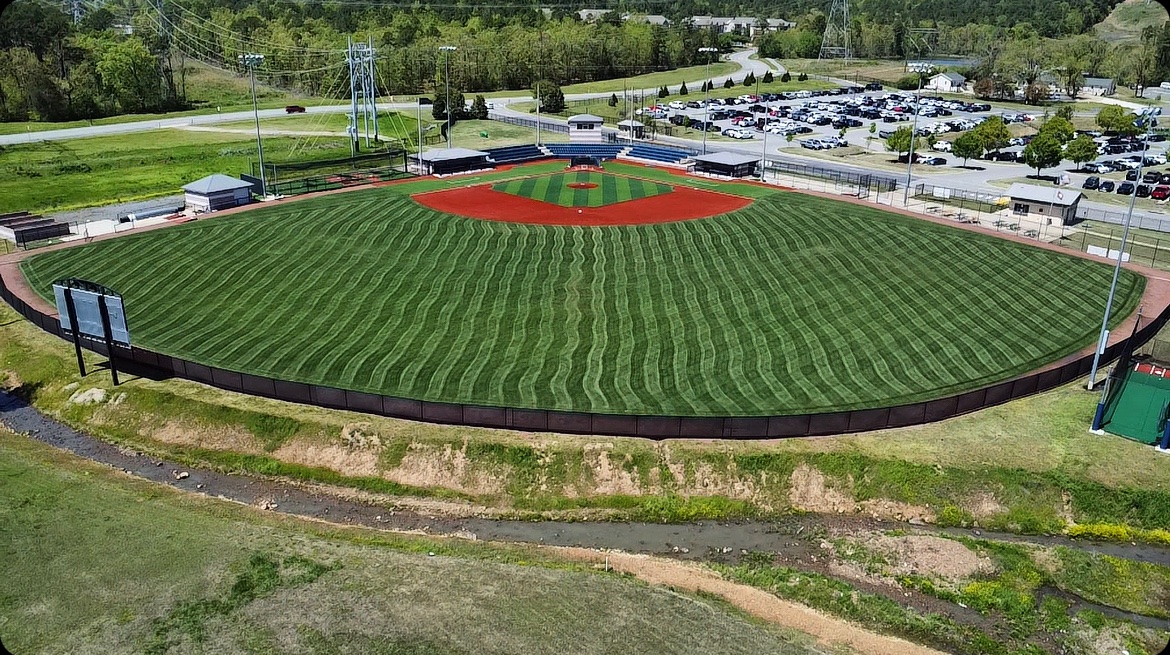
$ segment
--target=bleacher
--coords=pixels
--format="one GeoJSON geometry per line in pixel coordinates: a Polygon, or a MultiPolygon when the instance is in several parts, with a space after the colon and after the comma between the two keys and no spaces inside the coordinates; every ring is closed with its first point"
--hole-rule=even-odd
{"type": "Polygon", "coordinates": [[[651,145],[641,144],[637,144],[629,150],[626,156],[647,160],[655,161],[674,164],[680,163],[690,157],[689,153],[685,151],[673,148],[651,145]]]}
{"type": "Polygon", "coordinates": [[[585,157],[594,157],[600,159],[613,159],[628,146],[621,145],[575,143],[554,143],[543,146],[554,156],[560,158],[585,157]]]}
{"type": "Polygon", "coordinates": [[[529,145],[510,146],[490,149],[486,150],[489,160],[498,164],[519,163],[544,158],[548,155],[537,146],[529,144],[529,145]]]}
{"type": "Polygon", "coordinates": [[[68,224],[58,222],[54,219],[46,218],[26,212],[0,214],[0,237],[13,241],[18,245],[24,245],[31,242],[69,235],[70,229],[68,224]]]}

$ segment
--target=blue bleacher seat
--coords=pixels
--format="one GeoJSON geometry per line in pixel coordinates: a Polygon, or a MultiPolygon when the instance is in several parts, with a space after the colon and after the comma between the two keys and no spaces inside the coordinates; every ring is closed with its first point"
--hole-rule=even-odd
{"type": "Polygon", "coordinates": [[[512,163],[528,161],[543,158],[547,156],[540,148],[534,145],[519,145],[496,148],[487,150],[490,160],[496,163],[512,163]]]}

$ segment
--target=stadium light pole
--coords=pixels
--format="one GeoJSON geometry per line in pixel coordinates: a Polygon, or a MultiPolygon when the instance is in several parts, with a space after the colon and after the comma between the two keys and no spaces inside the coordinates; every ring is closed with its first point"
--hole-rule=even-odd
{"type": "Polygon", "coordinates": [[[438,47],[440,51],[444,52],[445,68],[444,76],[446,85],[446,100],[445,104],[447,124],[447,149],[452,148],[451,120],[452,110],[451,106],[449,64],[450,53],[456,50],[456,46],[448,45],[438,47]]]}
{"type": "MultiPolygon", "coordinates": [[[[1108,334],[1108,323],[1119,277],[1137,195],[1135,193],[1130,195],[1130,201],[1123,228],[1123,232],[1116,259],[1111,285],[1106,304],[1100,333],[1093,359],[1087,387],[1091,392],[1094,388],[1100,359],[1107,344],[1108,334]]],[[[1143,145],[1142,158],[1137,170],[1137,175],[1140,180],[1148,149],[1149,138],[1156,121],[1156,116],[1161,115],[1161,108],[1151,107],[1134,112],[1145,122],[1146,138],[1143,145]]],[[[1103,392],[1093,419],[1092,430],[1100,431],[1106,399],[1103,392]]]]}
{"type": "Polygon", "coordinates": [[[933,71],[934,66],[928,63],[922,62],[912,62],[907,65],[910,72],[917,73],[919,77],[919,83],[915,98],[915,103],[914,118],[909,146],[908,158],[907,179],[903,202],[904,206],[908,206],[908,199],[911,182],[913,160],[914,158],[914,146],[917,135],[917,124],[920,108],[920,95],[924,80],[923,75],[933,71]]]}
{"type": "Polygon", "coordinates": [[[702,149],[702,153],[706,155],[707,151],[706,143],[709,119],[709,93],[711,85],[710,74],[711,53],[718,52],[718,49],[713,47],[701,47],[698,51],[707,54],[706,70],[707,82],[706,87],[704,107],[704,119],[702,149]]]}
{"type": "Polygon", "coordinates": [[[251,53],[238,55],[238,61],[249,69],[256,131],[261,184],[261,198],[267,197],[266,176],[263,157],[263,152],[257,101],[256,89],[255,68],[264,62],[264,55],[251,53]]]}

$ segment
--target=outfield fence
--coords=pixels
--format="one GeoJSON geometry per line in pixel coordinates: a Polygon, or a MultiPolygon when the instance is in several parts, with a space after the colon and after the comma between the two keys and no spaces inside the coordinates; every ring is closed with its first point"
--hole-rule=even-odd
{"type": "MultiPolygon", "coordinates": [[[[526,431],[546,431],[579,434],[640,437],[652,439],[695,438],[754,439],[829,435],[905,427],[938,421],[1056,388],[1085,376],[1090,370],[1092,355],[1074,356],[1040,371],[964,393],[925,402],[886,407],[836,412],[775,416],[701,417],[619,415],[486,406],[417,400],[298,382],[213,367],[138,347],[114,346],[111,352],[102,341],[81,336],[81,346],[112,359],[120,370],[153,378],[183,378],[230,391],[286,401],[418,421],[526,431]]],[[[1128,359],[1136,347],[1151,340],[1170,319],[1170,306],[1162,313],[1147,320],[1124,339],[1105,348],[1102,362],[1107,363],[1122,357],[1128,359]]],[[[42,312],[12,292],[0,278],[0,297],[24,317],[49,333],[71,341],[73,337],[62,330],[57,317],[42,312]]]]}

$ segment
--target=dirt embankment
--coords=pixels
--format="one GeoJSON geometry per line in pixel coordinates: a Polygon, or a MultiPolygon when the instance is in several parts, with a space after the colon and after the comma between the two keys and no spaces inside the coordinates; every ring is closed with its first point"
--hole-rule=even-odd
{"type": "Polygon", "coordinates": [[[669,587],[689,592],[715,595],[757,618],[811,635],[828,646],[845,646],[867,655],[944,655],[939,651],[897,638],[879,634],[841,620],[830,617],[810,608],[783,600],[763,590],[725,580],[714,572],[695,565],[649,556],[575,548],[553,548],[559,554],[631,575],[650,584],[669,587]]]}

